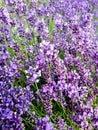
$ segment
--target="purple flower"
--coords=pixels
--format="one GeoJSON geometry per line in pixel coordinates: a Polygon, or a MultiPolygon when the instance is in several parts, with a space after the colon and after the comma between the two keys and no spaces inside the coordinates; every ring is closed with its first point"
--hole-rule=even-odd
{"type": "Polygon", "coordinates": [[[49,121],[49,117],[47,116],[42,119],[38,118],[40,119],[37,119],[36,126],[37,126],[37,130],[54,130],[54,126],[53,126],[52,122],[49,121]]]}
{"type": "Polygon", "coordinates": [[[65,130],[65,128],[66,124],[62,118],[59,118],[57,121],[58,129],[61,130],[65,130]]]}

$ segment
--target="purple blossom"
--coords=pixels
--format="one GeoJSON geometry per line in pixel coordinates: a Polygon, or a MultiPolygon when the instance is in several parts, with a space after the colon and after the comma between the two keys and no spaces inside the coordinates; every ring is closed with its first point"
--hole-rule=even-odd
{"type": "Polygon", "coordinates": [[[66,125],[66,124],[62,118],[59,118],[57,122],[58,126],[58,129],[60,130],[64,130],[66,125]]]}
{"type": "Polygon", "coordinates": [[[69,125],[64,117],[56,117],[55,121],[51,122],[52,118],[55,116],[53,110],[53,102],[59,102],[64,111],[69,111],[70,115],[67,114],[66,118],[74,122],[81,129],[86,129],[90,130],[93,128],[96,130],[98,129],[98,113],[98,108],[94,103],[98,93],[97,84],[98,86],[98,45],[96,35],[97,35],[96,30],[97,8],[98,3],[97,0],[84,0],[86,1],[80,0],[54,0],[48,1],[32,0],[28,1],[22,0],[4,0],[4,6],[0,5],[0,70],[0,129],[16,129],[23,130],[25,127],[25,122],[23,125],[22,117],[23,115],[27,116],[29,114],[33,112],[29,111],[29,106],[33,103],[32,100],[36,99],[34,100],[39,106],[41,102],[43,108],[48,116],[42,118],[40,114],[37,114],[37,110],[34,109],[35,113],[33,116],[34,120],[35,121],[29,120],[31,124],[34,123],[37,130],[54,130],[56,126],[60,130],[64,130],[66,126],[69,130],[73,130],[73,127],[69,125]],[[31,90],[31,88],[34,92],[34,96],[31,90]],[[91,123],[89,125],[89,119],[91,123]],[[44,80],[44,82],[40,80],[44,80]]]}
{"type": "Polygon", "coordinates": [[[50,130],[54,130],[54,126],[53,126],[52,122],[49,121],[49,117],[47,116],[42,119],[39,118],[36,123],[37,129],[38,130],[48,130],[46,129],[50,130]]]}

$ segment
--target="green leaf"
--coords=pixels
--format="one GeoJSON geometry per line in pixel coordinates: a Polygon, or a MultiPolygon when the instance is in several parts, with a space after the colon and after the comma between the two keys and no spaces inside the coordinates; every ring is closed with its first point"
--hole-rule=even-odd
{"type": "Polygon", "coordinates": [[[40,103],[36,103],[36,101],[33,101],[31,106],[30,107],[31,111],[35,111],[36,115],[38,115],[40,117],[44,117],[46,114],[45,109],[44,111],[43,105],[40,101],[40,103]]]}
{"type": "Polygon", "coordinates": [[[11,57],[15,56],[17,54],[13,48],[7,47],[8,52],[10,53],[11,57]]]}
{"type": "Polygon", "coordinates": [[[64,55],[65,51],[61,50],[59,50],[59,52],[58,56],[62,59],[64,59],[64,55]]]}
{"type": "Polygon", "coordinates": [[[91,125],[92,124],[91,119],[87,118],[86,119],[89,125],[91,125]]]}
{"type": "Polygon", "coordinates": [[[94,78],[95,74],[95,72],[92,72],[91,74],[91,78],[94,78]]]}
{"type": "Polygon", "coordinates": [[[53,19],[52,20],[52,16],[51,15],[49,22],[49,33],[52,34],[53,34],[55,26],[55,23],[53,19]]]}

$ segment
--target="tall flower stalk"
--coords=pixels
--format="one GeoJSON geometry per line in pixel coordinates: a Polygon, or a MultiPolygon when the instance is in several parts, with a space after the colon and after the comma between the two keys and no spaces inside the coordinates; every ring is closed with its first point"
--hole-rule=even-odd
{"type": "Polygon", "coordinates": [[[30,129],[39,130],[98,130],[98,102],[97,104],[98,96],[98,43],[97,39],[98,17],[98,4],[97,0],[29,0],[1,0],[0,3],[0,128],[3,130],[13,129],[22,130],[30,129]]]}

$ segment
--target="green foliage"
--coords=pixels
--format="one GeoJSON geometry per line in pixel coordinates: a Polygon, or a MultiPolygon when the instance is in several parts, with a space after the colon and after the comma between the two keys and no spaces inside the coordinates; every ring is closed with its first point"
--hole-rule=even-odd
{"type": "Polygon", "coordinates": [[[25,72],[22,70],[20,70],[20,73],[21,77],[17,78],[14,79],[14,86],[16,87],[21,86],[22,88],[26,87],[26,80],[27,80],[25,72]]]}
{"type": "Polygon", "coordinates": [[[42,103],[41,102],[37,103],[35,102],[37,101],[33,101],[31,107],[30,105],[30,110],[35,112],[38,117],[45,117],[46,114],[42,103]]]}
{"type": "Polygon", "coordinates": [[[17,56],[17,54],[13,48],[8,47],[7,49],[11,56],[12,57],[14,57],[16,54],[17,56]]]}
{"type": "Polygon", "coordinates": [[[93,101],[92,105],[94,108],[98,106],[98,96],[96,96],[96,97],[93,101]]]}
{"type": "Polygon", "coordinates": [[[55,23],[53,19],[52,20],[52,15],[49,20],[49,32],[52,36],[53,35],[55,26],[55,23]]]}
{"type": "Polygon", "coordinates": [[[64,55],[65,51],[63,50],[59,50],[59,52],[58,56],[62,59],[64,59],[64,55]]]}
{"type": "Polygon", "coordinates": [[[36,126],[33,119],[30,120],[29,117],[25,116],[27,115],[22,115],[22,118],[25,128],[24,130],[32,130],[32,128],[36,128],[36,126]]]}
{"type": "Polygon", "coordinates": [[[89,118],[85,119],[87,120],[89,125],[93,124],[92,123],[90,119],[89,118]]]}
{"type": "Polygon", "coordinates": [[[53,100],[52,102],[53,108],[53,114],[54,114],[52,118],[55,120],[60,117],[62,117],[66,123],[68,127],[69,126],[72,126],[75,130],[79,130],[79,128],[70,118],[71,113],[72,115],[72,111],[69,110],[64,108],[61,104],[61,102],[57,102],[53,100]]]}

